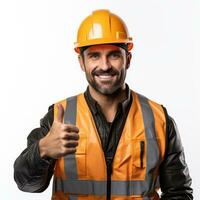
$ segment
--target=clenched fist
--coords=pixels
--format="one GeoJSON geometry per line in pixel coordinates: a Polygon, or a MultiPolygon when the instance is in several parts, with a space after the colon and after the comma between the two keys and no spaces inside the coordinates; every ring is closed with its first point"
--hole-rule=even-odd
{"type": "Polygon", "coordinates": [[[56,159],[57,159],[68,154],[76,152],[76,148],[78,144],[79,136],[78,134],[79,130],[76,126],[69,124],[64,124],[63,121],[64,114],[64,110],[63,105],[59,104],[57,105],[58,113],[56,120],[55,118],[49,132],[46,136],[39,141],[39,145],[40,155],[42,158],[46,157],[50,157],[56,159]]]}

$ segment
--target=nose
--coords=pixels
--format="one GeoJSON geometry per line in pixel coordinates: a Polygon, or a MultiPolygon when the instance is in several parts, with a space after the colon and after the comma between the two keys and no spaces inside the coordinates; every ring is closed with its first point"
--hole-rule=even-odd
{"type": "Polygon", "coordinates": [[[102,70],[106,71],[111,68],[111,65],[107,56],[102,56],[101,61],[101,66],[100,66],[102,70]]]}

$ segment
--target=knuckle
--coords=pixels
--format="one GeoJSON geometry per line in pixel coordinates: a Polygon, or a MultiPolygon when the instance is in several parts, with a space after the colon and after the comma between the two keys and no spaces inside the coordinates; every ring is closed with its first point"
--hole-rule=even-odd
{"type": "Polygon", "coordinates": [[[70,143],[71,142],[67,141],[66,140],[65,147],[70,147],[70,143]]]}
{"type": "Polygon", "coordinates": [[[81,139],[80,138],[80,137],[77,133],[76,136],[77,140],[81,139]]]}
{"type": "Polygon", "coordinates": [[[71,133],[71,138],[75,140],[79,139],[78,138],[78,134],[74,132],[71,133]]]}
{"type": "Polygon", "coordinates": [[[65,132],[64,139],[65,137],[68,141],[70,138],[70,133],[69,132],[65,132]]]}
{"type": "Polygon", "coordinates": [[[70,148],[67,150],[71,153],[75,153],[76,152],[76,148],[70,148]]]}
{"type": "Polygon", "coordinates": [[[78,142],[74,140],[72,140],[67,143],[67,147],[71,148],[72,146],[72,148],[77,146],[78,144],[78,142]]]}
{"type": "Polygon", "coordinates": [[[69,125],[63,124],[61,124],[61,128],[62,130],[66,130],[68,126],[69,125]]]}
{"type": "Polygon", "coordinates": [[[77,126],[73,126],[73,132],[78,133],[79,131],[78,127],[77,126]]]}
{"type": "Polygon", "coordinates": [[[63,154],[63,156],[66,152],[66,147],[63,146],[61,149],[61,154],[63,154]]]}
{"type": "Polygon", "coordinates": [[[68,138],[68,132],[64,131],[63,130],[62,135],[63,140],[64,138],[68,138]]]}
{"type": "Polygon", "coordinates": [[[61,123],[56,121],[54,121],[52,127],[55,129],[60,129],[61,125],[61,123]]]}
{"type": "Polygon", "coordinates": [[[61,144],[64,148],[66,146],[67,142],[66,141],[62,139],[61,142],[61,144]]]}

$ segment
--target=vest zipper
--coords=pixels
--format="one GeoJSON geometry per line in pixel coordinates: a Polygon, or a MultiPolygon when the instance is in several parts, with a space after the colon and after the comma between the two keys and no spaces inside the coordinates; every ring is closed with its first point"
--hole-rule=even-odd
{"type": "Polygon", "coordinates": [[[108,160],[111,162],[107,162],[107,193],[106,200],[110,200],[111,198],[111,181],[112,167],[112,160],[108,160]]]}
{"type": "MultiPolygon", "coordinates": [[[[107,195],[106,200],[110,200],[111,198],[111,180],[112,168],[112,164],[113,158],[109,158],[111,159],[108,159],[106,163],[107,163],[107,195]]],[[[144,141],[140,141],[140,164],[141,168],[143,168],[143,164],[144,150],[144,141]]]]}

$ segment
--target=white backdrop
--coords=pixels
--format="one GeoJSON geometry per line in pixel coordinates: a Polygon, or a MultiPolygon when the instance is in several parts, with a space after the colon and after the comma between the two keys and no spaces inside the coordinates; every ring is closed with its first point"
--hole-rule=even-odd
{"type": "Polygon", "coordinates": [[[193,181],[195,199],[200,199],[199,185],[200,181],[199,137],[200,87],[199,71],[200,63],[200,0],[170,0],[166,1],[154,0],[92,0],[75,0],[71,1],[63,0],[8,0],[0,2],[0,98],[1,112],[0,119],[1,123],[0,140],[1,163],[0,168],[0,200],[49,200],[51,195],[51,184],[45,192],[38,194],[32,194],[19,191],[13,179],[13,163],[16,158],[26,146],[26,138],[30,131],[39,125],[39,120],[47,112],[48,106],[57,101],[85,90],[87,83],[84,75],[79,66],[76,55],[73,50],[73,43],[76,39],[76,32],[80,22],[95,9],[106,8],[121,16],[128,25],[130,34],[133,36],[135,45],[131,67],[128,72],[127,82],[131,88],[166,106],[170,114],[176,121],[181,134],[187,161],[193,181]]]}

